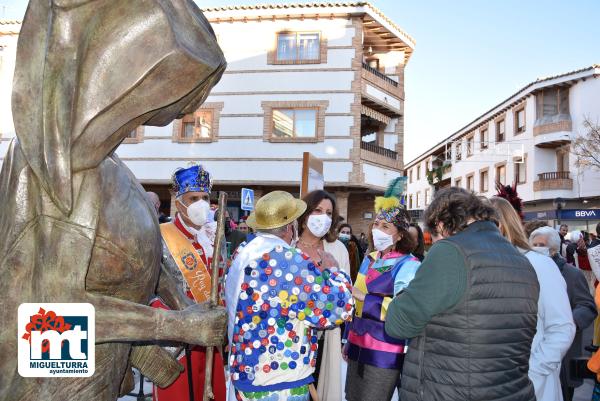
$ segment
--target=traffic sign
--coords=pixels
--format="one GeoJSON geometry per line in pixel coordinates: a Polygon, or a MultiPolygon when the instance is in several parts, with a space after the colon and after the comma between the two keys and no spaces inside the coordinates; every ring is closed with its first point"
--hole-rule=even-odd
{"type": "Polygon", "coordinates": [[[241,209],[247,211],[252,211],[254,208],[254,190],[247,188],[242,188],[241,195],[241,209]]]}

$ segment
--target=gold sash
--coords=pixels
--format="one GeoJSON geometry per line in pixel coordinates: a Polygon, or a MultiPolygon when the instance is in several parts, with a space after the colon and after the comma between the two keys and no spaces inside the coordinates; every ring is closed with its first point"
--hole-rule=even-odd
{"type": "Polygon", "coordinates": [[[160,225],[161,234],[171,254],[191,291],[193,297],[196,302],[205,302],[209,300],[210,296],[211,278],[207,268],[194,246],[186,236],[172,223],[165,223],[160,225]]]}

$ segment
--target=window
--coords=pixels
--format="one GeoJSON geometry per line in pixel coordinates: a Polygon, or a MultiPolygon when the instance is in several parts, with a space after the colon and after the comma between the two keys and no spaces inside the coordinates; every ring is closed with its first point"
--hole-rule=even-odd
{"type": "Polygon", "coordinates": [[[409,182],[412,183],[413,183],[413,171],[411,168],[409,171],[409,182]]]}
{"type": "Polygon", "coordinates": [[[318,142],[324,140],[324,131],[325,111],[329,103],[328,101],[262,101],[262,105],[264,112],[264,121],[263,140],[274,142],[318,142]]]}
{"type": "Polygon", "coordinates": [[[489,145],[489,140],[488,131],[487,127],[485,128],[481,128],[480,131],[480,150],[487,149],[489,145]]]}
{"type": "Polygon", "coordinates": [[[413,195],[411,195],[413,194],[409,195],[409,209],[412,209],[413,207],[413,195]]]}
{"type": "Polygon", "coordinates": [[[505,123],[504,119],[503,119],[496,122],[496,142],[503,142],[505,139],[505,123]]]}
{"type": "Polygon", "coordinates": [[[472,191],[474,190],[474,176],[475,175],[471,174],[467,176],[466,179],[467,190],[472,191]]]}
{"type": "Polygon", "coordinates": [[[546,88],[539,91],[536,95],[536,120],[540,120],[550,118],[559,115],[569,115],[569,103],[568,99],[569,95],[569,89],[565,87],[556,87],[552,88],[546,88]]]}
{"type": "Polygon", "coordinates": [[[212,135],[213,115],[213,110],[205,110],[199,109],[195,113],[186,115],[182,120],[182,125],[180,135],[180,139],[185,141],[206,140],[210,140],[212,135]]]}
{"type": "Polygon", "coordinates": [[[419,165],[417,166],[416,175],[416,179],[419,180],[420,180],[420,178],[421,166],[419,165]]]}
{"type": "Polygon", "coordinates": [[[526,182],[526,158],[524,157],[518,157],[520,158],[515,158],[514,162],[515,182],[518,184],[522,184],[526,182]]]}
{"type": "Polygon", "coordinates": [[[273,136],[281,138],[316,138],[316,127],[317,109],[273,109],[272,120],[273,118],[273,136]]]}
{"type": "Polygon", "coordinates": [[[497,166],[496,169],[496,182],[500,182],[502,184],[506,184],[506,166],[504,163],[503,165],[497,166]]]}
{"type": "Polygon", "coordinates": [[[178,142],[210,142],[218,140],[218,121],[220,112],[223,107],[223,102],[212,102],[205,103],[193,113],[185,115],[181,120],[177,120],[173,127],[174,140],[178,142]]]}
{"type": "Polygon", "coordinates": [[[321,35],[317,32],[282,32],[277,34],[276,52],[273,63],[286,64],[317,63],[323,62],[321,55],[321,35]]]}
{"type": "Polygon", "coordinates": [[[568,148],[560,148],[556,151],[557,161],[557,171],[560,172],[565,172],[570,170],[569,167],[569,152],[568,148]]]}
{"type": "Polygon", "coordinates": [[[430,191],[431,190],[427,189],[425,191],[425,206],[427,206],[429,205],[431,201],[430,195],[430,191]]]}
{"type": "Polygon", "coordinates": [[[525,110],[524,108],[520,108],[515,112],[514,117],[514,131],[516,135],[525,131],[525,110]]]}
{"type": "Polygon", "coordinates": [[[455,157],[456,161],[458,161],[462,160],[462,141],[457,141],[455,147],[455,157]]]}
{"type": "Polygon", "coordinates": [[[462,179],[460,178],[456,178],[454,184],[455,187],[461,187],[462,185],[462,179]]]}
{"type": "Polygon", "coordinates": [[[415,204],[415,208],[417,208],[417,210],[420,206],[420,192],[417,192],[416,194],[415,201],[416,199],[415,204]]]}
{"type": "Polygon", "coordinates": [[[471,136],[467,138],[466,143],[467,157],[472,156],[473,152],[474,138],[475,137],[471,136]]]}
{"type": "Polygon", "coordinates": [[[144,126],[139,126],[138,127],[130,131],[128,135],[124,138],[123,143],[131,143],[129,144],[139,143],[143,141],[144,126]]]}
{"type": "Polygon", "coordinates": [[[480,171],[480,192],[484,193],[488,191],[489,187],[489,181],[488,170],[483,170],[485,171],[480,171]]]}

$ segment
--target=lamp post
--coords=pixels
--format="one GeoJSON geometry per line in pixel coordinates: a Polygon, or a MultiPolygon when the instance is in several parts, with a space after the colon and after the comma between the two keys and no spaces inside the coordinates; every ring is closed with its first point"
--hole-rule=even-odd
{"type": "Polygon", "coordinates": [[[566,205],[566,201],[559,197],[554,199],[553,204],[556,210],[556,217],[558,224],[558,225],[560,229],[561,221],[561,211],[566,205]]]}

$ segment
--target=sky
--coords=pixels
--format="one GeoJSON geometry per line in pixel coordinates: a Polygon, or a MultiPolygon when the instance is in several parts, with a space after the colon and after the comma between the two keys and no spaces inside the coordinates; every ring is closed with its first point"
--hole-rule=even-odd
{"type": "MultiPolygon", "coordinates": [[[[374,5],[416,40],[416,48],[405,70],[405,163],[415,158],[536,78],[560,74],[600,63],[600,0],[419,0],[372,0],[374,5]]],[[[0,19],[22,19],[27,0],[0,0],[0,19]]],[[[243,4],[286,3],[303,2],[294,0],[226,1],[195,0],[202,7],[243,4]]]]}

